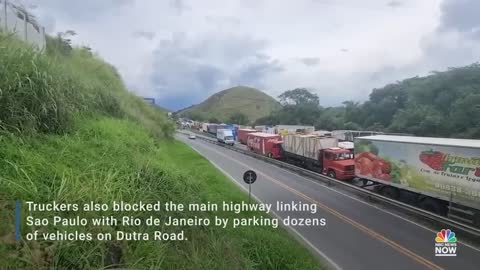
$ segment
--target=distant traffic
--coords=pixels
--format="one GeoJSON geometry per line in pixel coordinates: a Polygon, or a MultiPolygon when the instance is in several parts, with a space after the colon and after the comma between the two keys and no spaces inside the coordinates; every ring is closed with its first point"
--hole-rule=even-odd
{"type": "Polygon", "coordinates": [[[179,126],[197,131],[216,138],[219,143],[231,145],[241,144],[254,153],[311,170],[342,181],[359,180],[365,186],[372,186],[374,190],[389,198],[405,200],[431,212],[450,217],[480,227],[480,140],[430,138],[395,135],[374,131],[337,130],[331,131],[315,130],[313,126],[294,125],[260,126],[246,126],[230,124],[203,123],[190,120],[180,120],[179,126]]]}

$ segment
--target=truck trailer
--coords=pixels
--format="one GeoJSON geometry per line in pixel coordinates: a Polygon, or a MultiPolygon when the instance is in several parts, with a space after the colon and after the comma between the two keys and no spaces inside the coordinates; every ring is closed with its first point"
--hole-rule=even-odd
{"type": "Polygon", "coordinates": [[[219,125],[217,124],[208,124],[207,129],[207,133],[214,135],[218,134],[217,133],[217,130],[219,125]]]}
{"type": "Polygon", "coordinates": [[[278,134],[282,135],[293,134],[301,133],[302,134],[312,134],[315,130],[314,126],[294,125],[279,125],[275,126],[275,133],[278,134]]]}
{"type": "Polygon", "coordinates": [[[201,130],[203,132],[207,133],[208,131],[208,127],[209,123],[202,123],[201,130]]]}
{"type": "Polygon", "coordinates": [[[368,131],[348,130],[335,130],[333,131],[332,132],[332,136],[336,138],[340,141],[345,141],[354,142],[354,139],[358,137],[370,136],[377,135],[381,135],[385,134],[382,132],[372,131],[368,131]]]}
{"type": "Polygon", "coordinates": [[[217,138],[218,142],[219,142],[233,146],[235,141],[234,138],[233,133],[231,129],[217,129],[217,138]]]}
{"type": "Polygon", "coordinates": [[[281,158],[282,150],[282,139],[280,135],[273,134],[267,133],[255,132],[257,133],[249,133],[247,136],[247,146],[249,150],[261,155],[268,156],[268,157],[277,159],[281,158]]]}
{"type": "Polygon", "coordinates": [[[480,140],[437,138],[403,136],[377,135],[375,136],[359,137],[355,138],[355,173],[357,177],[377,184],[377,191],[386,196],[395,199],[408,196],[413,203],[428,211],[464,221],[468,220],[475,225],[480,226],[480,140]]]}
{"type": "Polygon", "coordinates": [[[338,148],[338,139],[331,137],[325,137],[313,135],[296,135],[290,134],[283,136],[283,145],[282,146],[283,152],[283,157],[287,163],[289,163],[315,171],[336,179],[348,181],[354,179],[354,166],[353,153],[346,149],[338,148]]]}
{"type": "Polygon", "coordinates": [[[247,144],[248,134],[253,133],[259,132],[257,130],[249,128],[240,128],[237,130],[238,140],[241,144],[247,144]]]}

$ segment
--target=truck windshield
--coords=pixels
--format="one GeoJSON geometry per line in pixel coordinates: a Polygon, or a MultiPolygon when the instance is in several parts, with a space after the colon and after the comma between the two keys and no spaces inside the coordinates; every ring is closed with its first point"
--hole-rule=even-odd
{"type": "Polygon", "coordinates": [[[351,153],[339,153],[334,156],[335,161],[336,160],[344,160],[353,159],[353,154],[351,153]]]}

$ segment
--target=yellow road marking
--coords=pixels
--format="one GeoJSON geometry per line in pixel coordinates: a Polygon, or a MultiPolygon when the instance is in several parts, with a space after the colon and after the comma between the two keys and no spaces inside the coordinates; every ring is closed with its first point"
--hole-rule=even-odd
{"type": "MultiPolygon", "coordinates": [[[[351,219],[337,211],[319,202],[283,183],[269,176],[265,173],[256,169],[257,172],[272,182],[297,195],[312,203],[315,203],[316,205],[340,219],[348,223],[367,234],[376,239],[388,245],[403,254],[430,269],[435,269],[439,270],[443,269],[443,268],[424,258],[418,255],[412,251],[389,239],[367,227],[351,219]]],[[[241,165],[248,168],[252,167],[246,164],[220,152],[212,148],[209,149],[213,151],[220,155],[232,160],[241,165]]]]}

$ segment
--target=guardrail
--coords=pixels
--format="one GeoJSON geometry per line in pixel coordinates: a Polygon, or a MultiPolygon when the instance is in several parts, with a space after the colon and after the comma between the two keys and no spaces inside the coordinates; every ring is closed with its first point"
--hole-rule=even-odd
{"type": "MultiPolygon", "coordinates": [[[[216,139],[199,135],[197,138],[206,142],[222,146],[226,148],[255,158],[269,163],[309,177],[322,182],[329,186],[333,186],[337,185],[361,195],[367,200],[376,200],[387,205],[401,210],[409,214],[411,214],[433,223],[432,225],[438,226],[438,229],[446,228],[450,228],[462,233],[464,235],[469,235],[471,239],[477,243],[480,243],[480,229],[471,226],[427,211],[411,205],[398,201],[389,198],[360,187],[341,181],[329,177],[309,170],[277,160],[246,150],[233,146],[218,143],[216,139]]],[[[178,131],[176,132],[186,135],[190,135],[190,133],[178,131]]]]}

